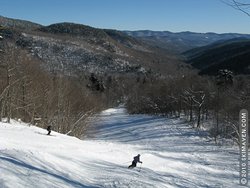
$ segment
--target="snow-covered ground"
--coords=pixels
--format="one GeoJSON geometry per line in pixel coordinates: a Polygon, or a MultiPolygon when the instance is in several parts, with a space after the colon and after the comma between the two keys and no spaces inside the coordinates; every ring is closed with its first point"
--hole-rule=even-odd
{"type": "Polygon", "coordinates": [[[8,187],[13,188],[42,188],[85,187],[89,188],[114,187],[120,188],[125,187],[131,187],[135,188],[146,187],[166,188],[179,187],[195,188],[198,187],[224,187],[228,188],[235,187],[240,187],[238,183],[238,158],[239,156],[237,148],[223,146],[223,147],[215,146],[211,139],[205,137],[205,133],[197,133],[180,120],[142,115],[128,115],[123,107],[103,111],[95,121],[95,125],[93,127],[82,140],[72,137],[52,132],[52,136],[46,136],[47,131],[43,129],[32,126],[30,127],[23,123],[13,122],[12,124],[0,123],[0,187],[4,188],[8,187]],[[127,166],[131,164],[133,157],[140,153],[143,165],[139,165],[134,169],[127,169],[127,166]]]}

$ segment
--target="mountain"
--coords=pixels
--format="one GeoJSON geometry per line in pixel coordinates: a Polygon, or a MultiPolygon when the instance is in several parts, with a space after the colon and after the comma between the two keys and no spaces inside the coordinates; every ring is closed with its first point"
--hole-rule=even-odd
{"type": "Polygon", "coordinates": [[[142,30],[138,31],[122,31],[127,34],[143,41],[148,44],[162,48],[163,48],[171,52],[173,52],[178,53],[178,54],[191,49],[194,48],[208,45],[218,41],[227,40],[235,38],[242,38],[242,37],[250,39],[250,35],[246,34],[228,33],[221,34],[211,33],[201,33],[187,32],[183,32],[175,33],[167,31],[155,31],[145,30],[142,30]]]}
{"type": "Polygon", "coordinates": [[[14,35],[10,37],[15,44],[29,52],[34,58],[37,58],[43,62],[43,67],[51,72],[60,71],[68,75],[78,75],[90,73],[105,74],[129,73],[136,74],[144,74],[148,72],[158,72],[159,68],[158,67],[159,64],[166,66],[166,63],[175,64],[180,62],[178,58],[174,54],[168,53],[166,54],[164,50],[153,47],[139,40],[127,35],[120,31],[115,30],[99,29],[80,24],[70,23],[58,23],[47,26],[44,26],[26,21],[12,19],[1,17],[0,24],[4,29],[9,31],[14,35]],[[156,62],[158,63],[156,67],[156,62]]]}
{"type": "Polygon", "coordinates": [[[221,41],[204,47],[196,48],[188,51],[182,54],[186,57],[186,62],[196,68],[200,70],[200,74],[205,74],[216,75],[219,69],[228,69],[232,71],[236,74],[250,74],[250,61],[249,63],[250,55],[250,39],[242,38],[234,39],[225,41],[221,41]]]}
{"type": "Polygon", "coordinates": [[[39,24],[28,21],[18,19],[14,19],[1,16],[0,17],[0,25],[7,28],[18,29],[27,30],[31,30],[41,27],[41,25],[39,24]]]}
{"type": "MultiPolygon", "coordinates": [[[[181,52],[195,48],[195,50],[186,53],[187,57],[186,62],[193,65],[193,67],[203,69],[205,72],[212,63],[214,67],[216,63],[211,62],[212,59],[208,59],[201,64],[188,54],[195,53],[197,57],[201,51],[200,55],[204,56],[205,52],[209,56],[214,57],[219,55],[210,50],[217,44],[224,43],[230,45],[225,49],[231,49],[231,43],[235,44],[242,40],[246,40],[250,39],[250,35],[230,33],[225,34],[184,32],[174,33],[167,31],[152,31],[148,30],[136,31],[123,31],[104,29],[100,29],[80,24],[63,22],[64,23],[57,23],[45,26],[27,21],[8,18],[0,17],[0,24],[1,28],[0,33],[15,45],[28,52],[32,58],[39,59],[42,63],[42,67],[51,72],[62,72],[67,75],[74,76],[85,75],[90,73],[94,73],[102,75],[109,74],[125,74],[142,75],[149,74],[153,75],[166,74],[172,74],[180,67],[184,66],[181,57],[181,52]],[[225,42],[229,40],[234,40],[238,42],[225,42]],[[194,47],[203,47],[198,49],[194,47]]],[[[243,57],[243,59],[231,59],[229,65],[238,73],[248,73],[248,70],[240,71],[232,61],[238,61],[245,66],[247,65],[244,60],[249,56],[243,57]]],[[[228,55],[222,50],[221,58],[228,55]]],[[[210,75],[214,70],[214,68],[208,71],[210,75]]],[[[221,63],[224,65],[219,67],[224,67],[225,63],[221,63]]],[[[238,53],[237,50],[232,52],[238,53]]]]}

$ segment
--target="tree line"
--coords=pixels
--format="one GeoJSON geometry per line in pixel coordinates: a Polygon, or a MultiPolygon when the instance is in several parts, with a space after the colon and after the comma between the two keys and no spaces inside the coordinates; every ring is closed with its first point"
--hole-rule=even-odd
{"type": "Polygon", "coordinates": [[[106,103],[101,93],[85,88],[89,81],[88,79],[80,79],[73,77],[66,76],[63,72],[49,72],[41,68],[41,62],[37,59],[33,57],[25,51],[16,46],[11,40],[5,39],[1,35],[0,48],[1,46],[0,59],[0,121],[10,122],[11,119],[20,119],[25,122],[45,128],[50,124],[54,130],[65,134],[69,134],[80,137],[86,128],[87,124],[87,119],[92,115],[98,112],[105,107],[106,103]]]}
{"type": "Polygon", "coordinates": [[[162,78],[154,79],[149,79],[145,82],[138,82],[131,93],[129,94],[126,107],[130,113],[144,113],[156,115],[161,115],[171,117],[183,118],[190,122],[193,128],[200,129],[207,129],[216,142],[221,138],[229,138],[238,143],[239,137],[239,111],[242,109],[249,109],[250,105],[250,81],[248,76],[240,75],[235,75],[230,71],[225,69],[219,71],[217,75],[213,77],[209,76],[199,76],[196,72],[188,70],[186,71],[174,71],[175,75],[169,75],[162,78]]]}

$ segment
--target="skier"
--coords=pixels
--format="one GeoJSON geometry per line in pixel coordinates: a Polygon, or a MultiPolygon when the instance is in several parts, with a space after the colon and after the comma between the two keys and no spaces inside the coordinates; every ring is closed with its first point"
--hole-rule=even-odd
{"type": "Polygon", "coordinates": [[[132,162],[132,164],[127,168],[132,168],[136,167],[137,162],[142,163],[140,160],[140,154],[136,155],[138,156],[135,156],[132,162]]]}
{"type": "Polygon", "coordinates": [[[50,124],[47,128],[48,134],[46,135],[50,135],[51,131],[51,126],[50,124]]]}

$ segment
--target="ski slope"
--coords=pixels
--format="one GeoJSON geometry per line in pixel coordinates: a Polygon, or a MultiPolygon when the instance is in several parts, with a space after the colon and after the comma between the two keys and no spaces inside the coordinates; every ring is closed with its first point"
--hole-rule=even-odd
{"type": "Polygon", "coordinates": [[[52,131],[52,136],[46,136],[47,131],[40,128],[13,121],[12,124],[0,123],[0,188],[43,188],[47,187],[52,188],[67,188],[71,187],[84,188],[89,188],[114,187],[121,188],[125,187],[138,188],[149,188],[153,187],[160,188],[170,188],[185,187],[189,188],[208,187],[214,188],[218,187],[240,187],[238,184],[238,152],[237,148],[226,146],[221,147],[214,145],[211,139],[206,138],[206,133],[197,133],[186,125],[182,120],[172,119],[142,115],[129,115],[123,107],[104,110],[97,118],[93,119],[94,124],[82,140],[72,137],[60,134],[52,131]],[[132,158],[140,152],[142,165],[139,164],[135,169],[127,169],[127,166],[131,164],[132,158]]]}

